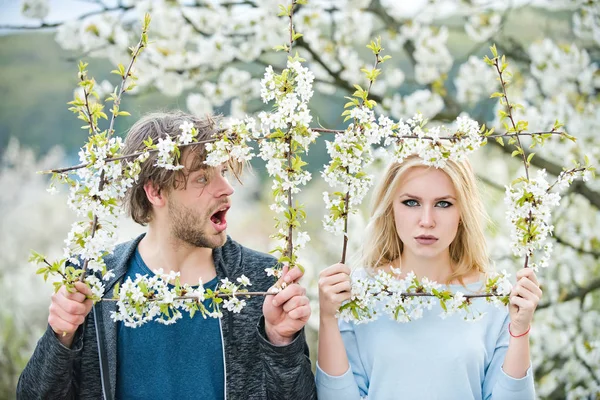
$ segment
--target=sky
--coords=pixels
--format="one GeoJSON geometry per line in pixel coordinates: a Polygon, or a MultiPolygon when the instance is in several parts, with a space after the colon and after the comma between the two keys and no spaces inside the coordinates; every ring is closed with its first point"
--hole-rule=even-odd
{"type": "MultiPolygon", "coordinates": [[[[49,0],[50,12],[45,22],[50,23],[73,19],[84,13],[98,9],[98,6],[93,4],[89,1],[81,0],[49,0]]],[[[23,17],[20,12],[21,8],[22,0],[0,0],[0,26],[13,25],[27,25],[38,26],[40,21],[23,17]]],[[[0,30],[0,33],[6,33],[6,30],[0,30]]],[[[109,5],[113,1],[106,1],[109,5]]]]}

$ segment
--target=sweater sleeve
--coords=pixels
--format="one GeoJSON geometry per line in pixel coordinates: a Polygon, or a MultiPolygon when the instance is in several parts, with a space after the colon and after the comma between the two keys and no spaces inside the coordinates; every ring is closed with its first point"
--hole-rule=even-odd
{"type": "Polygon", "coordinates": [[[508,348],[509,340],[508,326],[509,320],[509,316],[507,315],[497,338],[495,347],[491,361],[486,370],[483,385],[483,398],[486,400],[509,400],[513,399],[530,400],[535,400],[534,380],[531,365],[528,370],[525,377],[519,379],[511,377],[504,372],[502,368],[508,348]]]}
{"type": "Polygon", "coordinates": [[[301,330],[290,344],[283,346],[274,346],[267,338],[266,334],[264,317],[261,317],[257,327],[258,342],[261,352],[264,368],[268,399],[275,400],[308,400],[317,399],[314,376],[312,372],[308,346],[305,339],[304,330],[301,330]]]}
{"type": "Polygon", "coordinates": [[[368,395],[368,378],[362,363],[358,349],[358,345],[352,323],[340,321],[339,326],[349,362],[349,368],[342,376],[333,376],[326,373],[317,365],[317,373],[316,377],[318,396],[319,399],[332,400],[340,399],[349,400],[357,400],[368,395]]]}
{"type": "Polygon", "coordinates": [[[76,333],[72,348],[68,348],[61,344],[51,327],[48,326],[43,336],[38,342],[33,354],[19,378],[16,394],[18,399],[66,399],[75,397],[75,365],[79,360],[83,345],[82,327],[76,333]]]}

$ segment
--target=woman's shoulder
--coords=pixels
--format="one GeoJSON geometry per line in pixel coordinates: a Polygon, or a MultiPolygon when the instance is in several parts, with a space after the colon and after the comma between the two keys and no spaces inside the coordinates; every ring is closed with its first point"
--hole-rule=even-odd
{"type": "Polygon", "coordinates": [[[369,271],[367,268],[363,267],[358,267],[353,269],[351,273],[351,277],[354,279],[368,279],[366,278],[372,277],[372,271],[369,271]]]}

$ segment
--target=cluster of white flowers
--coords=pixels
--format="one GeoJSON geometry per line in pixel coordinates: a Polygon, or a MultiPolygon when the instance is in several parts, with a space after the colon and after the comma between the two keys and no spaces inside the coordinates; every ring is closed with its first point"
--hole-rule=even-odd
{"type": "Polygon", "coordinates": [[[592,94],[596,88],[600,87],[600,78],[598,74],[599,66],[591,62],[589,54],[586,50],[581,50],[574,44],[559,46],[547,38],[541,41],[533,43],[528,50],[531,60],[530,70],[533,77],[537,79],[543,94],[547,96],[552,96],[562,92],[572,92],[586,94],[592,94]]]}
{"type": "Polygon", "coordinates": [[[440,28],[435,28],[428,26],[422,26],[416,22],[410,25],[403,25],[400,29],[400,33],[405,39],[413,41],[415,49],[413,55],[416,62],[415,67],[415,80],[420,84],[429,84],[435,81],[445,74],[449,72],[452,66],[453,58],[446,45],[448,38],[448,29],[444,26],[440,28]]]}
{"type": "Polygon", "coordinates": [[[474,104],[484,98],[489,97],[490,93],[498,85],[496,73],[480,58],[475,56],[470,56],[467,62],[461,65],[459,69],[458,74],[454,81],[457,91],[456,98],[461,103],[474,104]]]}
{"type": "Polygon", "coordinates": [[[251,148],[248,143],[257,138],[258,133],[255,129],[255,120],[249,117],[242,120],[236,120],[234,119],[229,122],[230,126],[226,134],[221,135],[215,142],[205,144],[205,148],[207,152],[207,157],[205,163],[212,166],[217,166],[224,163],[233,158],[240,162],[246,162],[252,159],[254,155],[251,148]]]}
{"type": "Polygon", "coordinates": [[[23,0],[21,6],[21,11],[24,16],[28,18],[37,19],[44,19],[48,14],[50,10],[48,4],[48,0],[23,0]]]}
{"type": "Polygon", "coordinates": [[[403,96],[397,93],[391,97],[385,97],[382,103],[385,109],[389,111],[390,115],[398,119],[410,117],[418,113],[422,114],[426,118],[433,118],[444,109],[444,100],[438,93],[434,93],[428,89],[421,89],[413,92],[408,95],[403,96]]]}
{"type": "Polygon", "coordinates": [[[469,154],[479,149],[484,143],[484,136],[480,134],[480,128],[478,123],[466,116],[459,116],[452,127],[437,126],[429,129],[425,129],[426,122],[420,113],[405,122],[401,121],[397,124],[396,133],[387,137],[384,142],[385,146],[393,145],[392,154],[392,160],[401,163],[406,157],[417,154],[425,164],[440,168],[444,166],[447,159],[454,161],[461,161],[469,154]]]}
{"type": "Polygon", "coordinates": [[[596,44],[600,45],[600,10],[594,2],[581,1],[578,10],[573,15],[573,32],[579,37],[583,39],[592,39],[596,44]]]}
{"type": "Polygon", "coordinates": [[[546,243],[554,228],[551,219],[551,210],[560,204],[560,197],[558,193],[549,192],[550,184],[546,181],[546,170],[539,170],[536,178],[530,178],[528,182],[524,180],[515,184],[506,187],[505,196],[506,216],[510,224],[511,249],[514,255],[519,257],[528,256],[533,257],[536,250],[544,251],[540,261],[536,262],[532,259],[529,266],[536,270],[540,267],[546,267],[552,250],[552,243],[546,243]]]}
{"type": "MultiPolygon", "coordinates": [[[[273,179],[273,191],[274,201],[269,208],[279,214],[284,213],[285,220],[277,220],[278,232],[271,237],[281,242],[278,251],[283,254],[287,252],[290,226],[296,227],[305,219],[301,205],[289,210],[289,196],[300,192],[300,186],[305,185],[313,176],[301,167],[307,164],[300,158],[300,153],[308,151],[309,145],[315,141],[318,134],[310,129],[312,118],[308,105],[313,94],[312,85],[315,76],[296,59],[289,58],[286,69],[277,75],[271,66],[267,67],[261,83],[261,97],[264,102],[275,101],[273,112],[261,112],[258,117],[260,122],[260,134],[255,134],[253,138],[259,138],[260,156],[266,163],[267,172],[273,179]]],[[[306,232],[298,232],[297,240],[292,249],[292,253],[304,247],[310,238],[306,232]]],[[[277,269],[269,269],[266,273],[279,277],[280,273],[277,269]]],[[[288,256],[290,264],[294,264],[295,257],[288,256]]]]}
{"type": "Polygon", "coordinates": [[[197,311],[204,317],[220,318],[223,314],[219,308],[220,297],[227,297],[223,302],[223,308],[238,314],[246,304],[245,300],[238,298],[248,291],[240,287],[251,286],[249,279],[243,275],[237,279],[239,286],[225,278],[220,283],[214,290],[206,290],[200,278],[197,287],[179,283],[179,272],[164,273],[160,268],[151,276],[137,274],[134,280],[129,277],[118,287],[114,291],[114,298],[117,302],[117,311],[111,312],[111,318],[115,321],[123,321],[125,326],[135,328],[153,320],[166,325],[172,324],[182,317],[182,311],[188,312],[192,318],[197,311]]]}
{"type": "Polygon", "coordinates": [[[334,140],[326,142],[327,150],[331,160],[322,172],[323,179],[333,188],[338,190],[331,194],[327,192],[322,193],[328,211],[323,222],[325,230],[338,235],[343,233],[344,220],[352,213],[356,211],[356,206],[361,204],[373,182],[373,177],[364,172],[364,168],[374,161],[371,146],[378,143],[392,132],[392,122],[388,117],[381,116],[378,125],[373,111],[365,106],[352,108],[350,116],[355,122],[350,124],[346,130],[341,133],[336,134],[334,140]],[[349,196],[349,201],[346,205],[346,196],[349,196]]]}
{"type": "Polygon", "coordinates": [[[490,14],[474,14],[469,17],[468,21],[465,25],[465,31],[472,40],[476,42],[483,42],[487,40],[498,31],[502,20],[501,16],[495,12],[490,14]]]}
{"type": "MultiPolygon", "coordinates": [[[[106,139],[105,135],[97,134],[91,137],[87,145],[80,150],[79,155],[80,162],[89,166],[77,170],[77,180],[72,180],[64,175],[60,179],[70,184],[69,194],[67,202],[69,208],[75,212],[77,216],[88,219],[74,222],[65,242],[64,256],[71,265],[80,266],[83,260],[87,260],[89,270],[100,275],[105,280],[109,279],[103,257],[106,252],[112,252],[116,244],[117,237],[116,233],[118,217],[124,212],[117,201],[123,198],[126,191],[135,182],[130,174],[124,172],[128,168],[121,163],[107,162],[104,160],[118,155],[122,145],[121,138],[106,139]],[[95,217],[96,223],[94,233],[91,222],[95,217]]],[[[104,291],[102,280],[95,277],[87,277],[96,299],[100,299],[104,291]]]]}
{"type": "MultiPolygon", "coordinates": [[[[470,295],[466,295],[459,291],[453,292],[442,285],[426,278],[419,280],[412,271],[402,279],[398,277],[400,270],[392,269],[392,274],[381,270],[371,276],[360,272],[352,280],[351,300],[343,305],[338,313],[338,318],[359,324],[374,321],[383,314],[398,322],[407,322],[421,318],[425,310],[431,310],[435,304],[439,303],[441,310],[440,317],[445,318],[462,311],[464,320],[473,321],[482,318],[484,314],[471,308],[472,300],[470,295]]],[[[507,304],[507,297],[512,287],[508,279],[508,275],[504,272],[491,274],[486,283],[485,288],[480,294],[487,294],[486,299],[496,306],[502,307],[507,304]]]]}

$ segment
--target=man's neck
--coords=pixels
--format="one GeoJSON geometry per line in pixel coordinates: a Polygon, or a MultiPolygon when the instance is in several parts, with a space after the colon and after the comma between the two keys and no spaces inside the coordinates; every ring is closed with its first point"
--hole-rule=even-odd
{"type": "Polygon", "coordinates": [[[147,234],[140,242],[138,246],[138,250],[144,262],[150,270],[156,270],[162,268],[166,274],[171,271],[180,272],[180,282],[183,284],[197,285],[200,278],[204,284],[213,279],[216,275],[216,271],[211,248],[203,248],[194,246],[172,237],[167,229],[154,229],[150,225],[147,234]]]}

